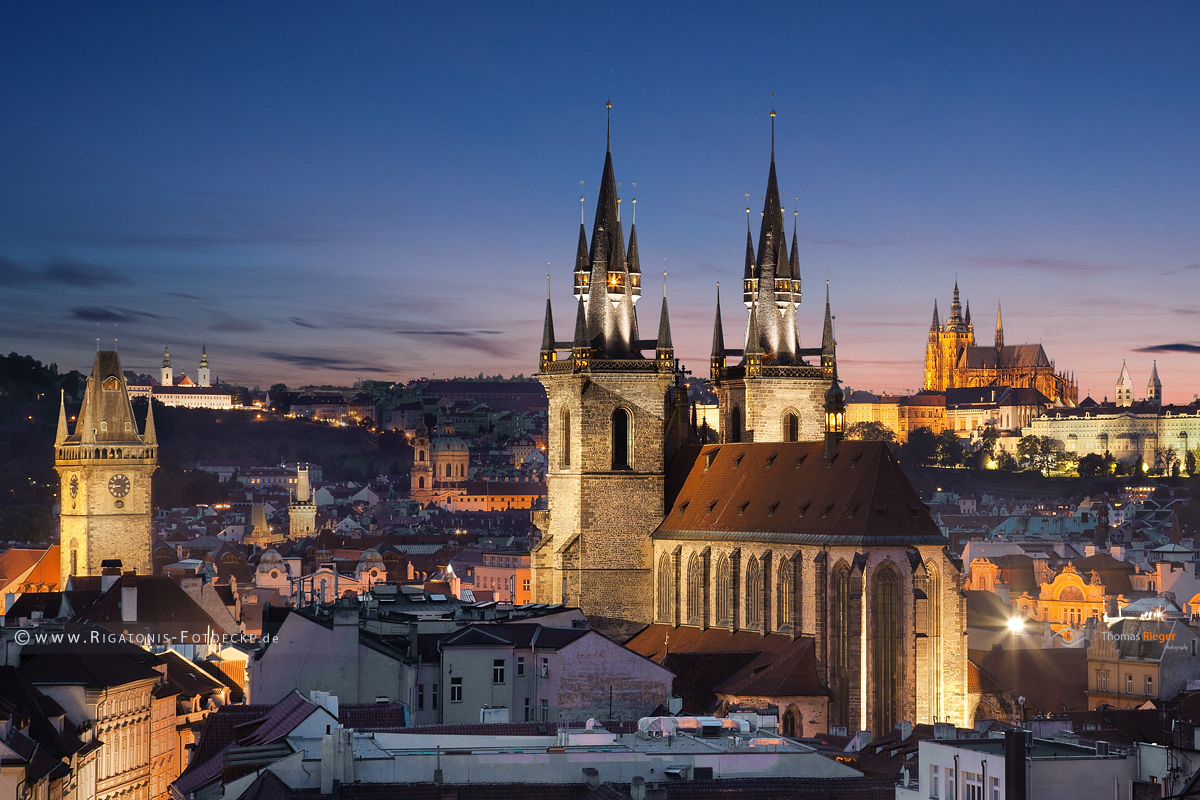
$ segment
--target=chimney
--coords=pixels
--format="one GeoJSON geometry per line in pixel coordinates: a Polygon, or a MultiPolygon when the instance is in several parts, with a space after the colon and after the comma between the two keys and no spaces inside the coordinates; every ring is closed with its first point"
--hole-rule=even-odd
{"type": "Polygon", "coordinates": [[[118,559],[106,559],[101,562],[101,591],[106,592],[115,584],[122,574],[122,562],[118,559]]]}
{"type": "Polygon", "coordinates": [[[1006,796],[1009,800],[1028,800],[1028,746],[1032,744],[1032,735],[1030,731],[1022,730],[1005,731],[1004,748],[1005,757],[1004,761],[1006,796]]]}
{"type": "Polygon", "coordinates": [[[598,789],[600,784],[598,770],[594,768],[589,767],[582,769],[582,773],[584,782],[590,789],[598,789]]]}
{"type": "Polygon", "coordinates": [[[138,618],[137,611],[137,605],[138,599],[136,574],[132,571],[127,573],[122,577],[121,596],[121,614],[123,623],[136,623],[138,618]]]}
{"type": "Polygon", "coordinates": [[[195,569],[188,569],[180,581],[180,585],[187,595],[193,599],[198,605],[201,604],[201,595],[203,583],[203,577],[196,574],[195,569]]]}
{"type": "Polygon", "coordinates": [[[630,792],[631,800],[646,800],[646,784],[643,776],[634,776],[631,781],[630,792]]]}
{"type": "Polygon", "coordinates": [[[901,741],[907,740],[912,734],[912,722],[906,720],[898,723],[897,727],[900,732],[900,737],[901,741]]]}

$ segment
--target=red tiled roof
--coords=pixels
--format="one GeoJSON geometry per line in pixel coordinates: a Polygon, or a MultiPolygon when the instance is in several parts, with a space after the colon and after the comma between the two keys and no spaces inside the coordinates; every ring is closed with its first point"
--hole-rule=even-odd
{"type": "Polygon", "coordinates": [[[777,634],[764,636],[752,631],[740,631],[733,634],[721,629],[676,628],[662,623],[649,626],[627,643],[626,647],[665,666],[676,673],[674,692],[684,700],[684,710],[691,713],[705,713],[711,710],[716,700],[715,694],[774,697],[823,695],[828,691],[821,683],[817,667],[813,639],[801,637],[796,639],[777,634]]]}
{"type": "Polygon", "coordinates": [[[969,650],[969,659],[995,676],[996,680],[1011,687],[1014,695],[1026,696],[1026,706],[1049,712],[1059,712],[1072,709],[1087,710],[1087,650],[1082,648],[1057,648],[1053,649],[1005,650],[991,651],[969,650]]]}
{"type": "Polygon", "coordinates": [[[667,478],[671,509],[652,536],[657,539],[730,539],[825,544],[947,544],[928,510],[902,472],[885,442],[841,441],[830,460],[824,458],[822,442],[727,444],[684,449],[673,459],[667,478]]]}

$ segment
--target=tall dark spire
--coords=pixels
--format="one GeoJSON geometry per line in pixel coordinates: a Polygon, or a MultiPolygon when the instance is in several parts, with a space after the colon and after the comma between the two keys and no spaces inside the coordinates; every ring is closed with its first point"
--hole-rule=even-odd
{"type": "Polygon", "coordinates": [[[672,337],[670,327],[667,300],[665,293],[664,294],[660,316],[660,324],[656,346],[657,350],[669,349],[673,349],[672,337]]]}
{"type": "Polygon", "coordinates": [[[798,211],[794,211],[794,224],[793,235],[789,260],[791,274],[791,278],[795,280],[799,280],[800,276],[798,260],[797,230],[798,222],[798,211]]]}
{"type": "Polygon", "coordinates": [[[965,305],[965,323],[968,328],[972,326],[970,308],[968,299],[965,305]]]}
{"type": "Polygon", "coordinates": [[[940,328],[940,322],[936,297],[935,300],[931,328],[931,332],[937,332],[940,328]]]}
{"type": "Polygon", "coordinates": [[[997,320],[995,338],[995,346],[998,351],[1004,346],[1004,342],[1002,320],[1001,306],[998,302],[997,320]]]}
{"type": "Polygon", "coordinates": [[[555,351],[555,335],[554,331],[552,310],[550,297],[548,295],[546,306],[543,336],[541,347],[542,354],[555,351]]]}
{"type": "Polygon", "coordinates": [[[824,353],[832,353],[835,347],[835,343],[833,335],[830,297],[829,282],[827,279],[826,284],[826,298],[822,344],[822,349],[824,353]]]}
{"type": "Polygon", "coordinates": [[[723,362],[725,351],[723,328],[720,304],[719,281],[717,287],[716,311],[714,325],[712,349],[711,355],[714,360],[720,358],[723,362]]]}
{"type": "Polygon", "coordinates": [[[577,352],[581,350],[587,351],[589,345],[587,331],[587,318],[583,298],[580,298],[577,308],[577,313],[573,341],[573,350],[577,352]]]}

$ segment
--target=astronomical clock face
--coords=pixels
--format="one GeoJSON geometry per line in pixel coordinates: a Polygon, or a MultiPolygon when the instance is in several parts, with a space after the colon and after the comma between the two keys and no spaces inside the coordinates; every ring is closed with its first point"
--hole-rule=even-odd
{"type": "Polygon", "coordinates": [[[78,475],[72,474],[69,483],[69,491],[70,495],[73,499],[77,496],[79,489],[79,480],[78,475]]]}
{"type": "Polygon", "coordinates": [[[108,483],[108,491],[116,498],[122,498],[127,495],[131,487],[131,483],[128,477],[122,474],[116,474],[111,477],[108,483]]]}

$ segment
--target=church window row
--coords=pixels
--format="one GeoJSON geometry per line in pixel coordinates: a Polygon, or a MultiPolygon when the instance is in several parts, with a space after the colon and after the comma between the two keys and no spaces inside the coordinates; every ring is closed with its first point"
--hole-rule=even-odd
{"type": "Polygon", "coordinates": [[[682,604],[679,624],[702,627],[708,619],[716,627],[735,627],[741,629],[780,629],[794,624],[798,618],[797,593],[799,561],[784,554],[768,574],[766,562],[753,554],[746,557],[740,567],[736,565],[738,555],[726,553],[715,555],[717,565],[712,569],[708,557],[693,552],[679,564],[681,586],[676,586],[676,568],[672,558],[665,554],[660,556],[657,569],[656,616],[660,622],[675,623],[676,603],[682,604]]]}
{"type": "MultiPolygon", "coordinates": [[[[905,659],[904,582],[895,565],[885,561],[869,573],[864,586],[863,577],[852,578],[850,565],[840,560],[829,573],[827,606],[830,670],[830,722],[835,725],[848,725],[863,657],[870,677],[870,721],[878,730],[891,730],[905,712],[902,689],[905,659]],[[865,619],[861,611],[863,602],[870,604],[865,619]]],[[[659,623],[704,626],[709,619],[714,627],[768,632],[799,624],[802,553],[754,554],[736,550],[718,553],[660,554],[657,570],[656,616],[659,623]],[[676,615],[677,604],[682,604],[682,614],[676,615]]],[[[922,585],[926,601],[922,607],[929,663],[941,663],[941,631],[940,584],[936,567],[928,563],[922,585]]],[[[922,676],[922,694],[930,698],[929,715],[944,720],[940,669],[932,669],[922,676]]]]}
{"type": "MultiPolygon", "coordinates": [[[[781,421],[781,437],[783,442],[800,442],[800,415],[793,409],[789,409],[784,412],[781,421]]],[[[738,443],[742,441],[743,435],[743,418],[741,408],[735,404],[730,411],[727,423],[725,442],[730,443],[738,443]]]]}

